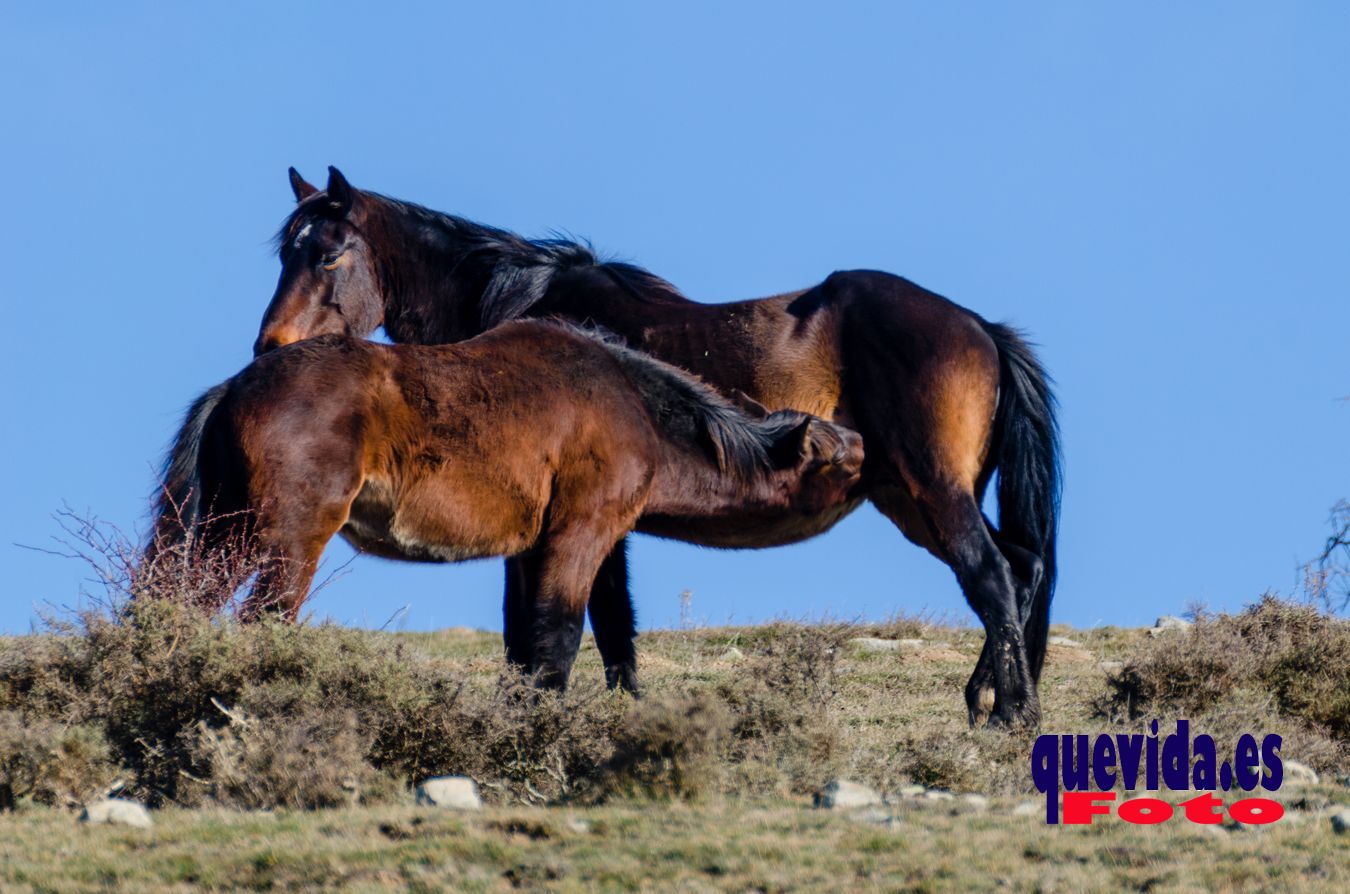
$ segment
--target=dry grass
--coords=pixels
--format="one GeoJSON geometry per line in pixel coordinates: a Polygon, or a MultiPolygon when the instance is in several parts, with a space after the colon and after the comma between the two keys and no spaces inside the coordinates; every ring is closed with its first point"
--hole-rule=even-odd
{"type": "MultiPolygon", "coordinates": [[[[193,888],[279,890],[982,890],[1317,890],[1350,882],[1345,851],[1310,811],[1348,800],[1338,784],[1288,791],[1292,818],[1260,833],[1232,833],[1174,823],[1144,830],[1113,821],[1085,829],[1047,830],[1037,817],[1011,816],[1011,806],[1030,796],[1027,737],[966,728],[961,692],[982,643],[977,630],[906,618],[870,625],[792,624],[650,632],[638,641],[645,700],[603,690],[599,656],[587,637],[568,694],[538,693],[504,669],[499,635],[468,630],[391,634],[324,625],[240,624],[195,608],[145,597],[117,611],[91,612],[41,634],[0,640],[0,791],[18,804],[0,840],[0,889],[173,891],[193,888]],[[992,796],[990,811],[905,801],[885,828],[808,808],[812,791],[841,775],[892,793],[907,783],[992,796]],[[114,786],[161,809],[151,832],[80,827],[69,808],[114,786]],[[481,816],[448,816],[411,807],[410,785],[440,773],[477,779],[491,807],[481,816]],[[867,652],[849,642],[860,635],[917,640],[900,651],[867,652]]],[[[1203,618],[1190,630],[1152,638],[1137,630],[1066,631],[1079,644],[1051,646],[1041,687],[1047,733],[1138,731],[1148,719],[1186,717],[1224,746],[1241,731],[1282,733],[1285,759],[1299,759],[1333,778],[1347,770],[1346,700],[1350,655],[1346,624],[1303,606],[1268,599],[1237,615],[1203,618]]]]}
{"type": "Polygon", "coordinates": [[[1350,878],[1343,842],[1321,822],[1282,823],[1261,833],[1235,833],[1194,826],[1134,827],[1120,824],[1048,829],[1038,817],[1009,817],[1003,801],[981,815],[916,804],[900,809],[894,826],[885,829],[800,805],[676,804],[541,808],[499,807],[466,816],[402,806],[269,813],[171,809],[159,812],[153,831],[79,826],[63,814],[43,808],[8,822],[0,844],[0,889],[50,892],[317,891],[507,892],[512,891],[873,892],[1012,891],[1023,892],[1312,892],[1344,890],[1350,878]]]}
{"type": "MultiPolygon", "coordinates": [[[[381,634],[328,625],[240,624],[192,608],[139,600],[117,616],[94,612],[51,633],[9,639],[0,645],[0,779],[18,799],[70,805],[120,779],[127,794],[154,805],[313,808],[396,800],[423,777],[446,774],[471,775],[496,803],[594,803],[618,797],[777,799],[804,797],[839,775],[889,791],[908,784],[1009,796],[1029,792],[1026,738],[965,727],[960,691],[981,643],[975,630],[927,625],[909,629],[924,645],[898,652],[859,652],[847,640],[875,628],[780,623],[757,628],[654,632],[641,638],[642,675],[650,697],[640,702],[603,690],[597,654],[588,638],[569,693],[539,693],[504,669],[498,637],[487,633],[381,634]]],[[[1191,629],[1156,638],[1108,628],[1076,633],[1079,647],[1052,646],[1042,689],[1048,731],[1064,733],[1137,729],[1149,718],[1187,717],[1222,743],[1243,731],[1282,733],[1286,755],[1332,773],[1345,765],[1350,694],[1350,626],[1306,607],[1268,599],[1238,615],[1202,619],[1191,629]],[[1096,666],[1104,658],[1124,659],[1125,670],[1110,675],[1096,666]]]]}

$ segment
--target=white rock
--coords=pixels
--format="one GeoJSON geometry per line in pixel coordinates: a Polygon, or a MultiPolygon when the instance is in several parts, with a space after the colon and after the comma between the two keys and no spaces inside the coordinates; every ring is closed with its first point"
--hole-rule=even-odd
{"type": "Polygon", "coordinates": [[[151,828],[154,822],[146,809],[138,803],[128,800],[111,798],[89,803],[85,808],[80,818],[82,822],[93,824],[104,824],[121,825],[139,828],[151,828]]]}
{"type": "Polygon", "coordinates": [[[966,794],[960,799],[963,803],[977,810],[984,810],[988,808],[989,804],[989,800],[985,796],[977,794],[966,794]]]}
{"type": "Polygon", "coordinates": [[[898,797],[907,799],[922,797],[927,789],[923,785],[915,784],[909,784],[899,788],[897,792],[898,797]]]}
{"type": "Polygon", "coordinates": [[[1315,770],[1303,763],[1293,760],[1284,760],[1283,765],[1283,783],[1296,786],[1301,785],[1317,785],[1321,780],[1315,770]]]}
{"type": "Polygon", "coordinates": [[[837,780],[828,784],[823,791],[817,794],[815,801],[817,807],[828,809],[867,807],[883,804],[879,793],[865,785],[845,780],[837,780]]]}
{"type": "Polygon", "coordinates": [[[588,820],[574,817],[566,820],[566,825],[569,830],[578,834],[584,834],[589,833],[592,829],[592,823],[588,820]]]}
{"type": "Polygon", "coordinates": [[[922,797],[926,800],[935,801],[954,801],[956,796],[949,792],[935,789],[931,789],[924,792],[922,797]]]}
{"type": "Polygon", "coordinates": [[[471,778],[460,776],[448,776],[428,779],[416,788],[416,802],[420,805],[463,810],[479,810],[483,806],[476,783],[471,778]]]}
{"type": "Polygon", "coordinates": [[[1330,821],[1333,831],[1338,834],[1345,834],[1350,833],[1350,809],[1344,809],[1330,816],[1330,821]]]}
{"type": "Polygon", "coordinates": [[[1154,627],[1160,629],[1186,629],[1192,626],[1191,622],[1175,616],[1160,616],[1155,622],[1154,627]]]}
{"type": "Polygon", "coordinates": [[[736,647],[730,647],[720,656],[720,660],[730,662],[736,662],[744,659],[744,653],[736,647]]]}
{"type": "Polygon", "coordinates": [[[1082,644],[1078,641],[1064,636],[1055,635],[1048,637],[1047,642],[1050,645],[1074,648],[1081,648],[1082,644]]]}
{"type": "Polygon", "coordinates": [[[1014,816],[1025,816],[1044,815],[1045,807],[1044,803],[1032,802],[1022,802],[1015,806],[1012,812],[1014,816]]]}

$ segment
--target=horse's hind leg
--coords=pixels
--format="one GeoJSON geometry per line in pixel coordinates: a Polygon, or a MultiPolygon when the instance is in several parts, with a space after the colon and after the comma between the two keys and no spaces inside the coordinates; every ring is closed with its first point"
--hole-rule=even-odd
{"type": "Polygon", "coordinates": [[[625,539],[619,541],[605,558],[595,578],[588,604],[588,612],[597,647],[603,663],[607,685],[612,689],[616,688],[638,695],[635,640],[636,632],[636,618],[629,588],[625,539]]]}
{"type": "Polygon", "coordinates": [[[940,550],[955,573],[964,594],[986,629],[986,645],[980,661],[992,666],[995,700],[990,707],[978,664],[967,688],[967,704],[973,723],[988,710],[991,725],[1036,725],[1039,721],[1039,703],[1026,652],[1016,586],[1009,564],[990,534],[972,494],[948,491],[937,493],[921,493],[916,496],[940,550]]]}
{"type": "MultiPolygon", "coordinates": [[[[1032,552],[1000,539],[995,528],[986,520],[986,526],[1012,571],[1017,592],[1017,607],[1026,639],[1032,600],[1044,573],[1042,561],[1032,552]]],[[[993,655],[990,639],[986,640],[976,667],[966,687],[966,697],[972,726],[985,721],[996,706],[993,655]]],[[[1033,664],[1031,668],[1033,682],[1039,683],[1039,669],[1033,664]]]]}
{"type": "Polygon", "coordinates": [[[537,551],[533,550],[505,559],[505,591],[503,611],[503,636],[507,662],[527,672],[533,666],[534,606],[538,578],[539,556],[537,551]]]}

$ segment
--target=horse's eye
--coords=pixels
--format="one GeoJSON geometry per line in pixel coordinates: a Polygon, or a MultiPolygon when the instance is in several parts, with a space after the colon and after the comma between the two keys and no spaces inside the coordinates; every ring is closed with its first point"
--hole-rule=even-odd
{"type": "Polygon", "coordinates": [[[331,252],[324,255],[321,261],[322,266],[326,270],[335,270],[341,257],[344,252],[339,251],[337,252],[331,252]]]}

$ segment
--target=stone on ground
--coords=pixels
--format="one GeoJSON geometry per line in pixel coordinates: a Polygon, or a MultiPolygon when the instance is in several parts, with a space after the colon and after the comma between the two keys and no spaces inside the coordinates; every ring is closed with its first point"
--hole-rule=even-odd
{"type": "Polygon", "coordinates": [[[879,805],[883,803],[881,795],[877,791],[861,784],[845,780],[835,780],[827,785],[821,792],[817,793],[815,800],[816,807],[827,809],[844,809],[879,805]]]}
{"type": "Polygon", "coordinates": [[[1320,783],[1320,778],[1314,769],[1303,763],[1293,760],[1285,760],[1283,764],[1283,783],[1291,785],[1316,785],[1320,783]]]}
{"type": "Polygon", "coordinates": [[[476,783],[471,778],[460,776],[447,776],[427,779],[416,788],[416,801],[419,805],[462,810],[479,810],[483,806],[476,783]]]}
{"type": "Polygon", "coordinates": [[[1160,617],[1155,621],[1155,625],[1147,631],[1149,636],[1157,636],[1167,631],[1180,630],[1184,630],[1192,626],[1190,622],[1175,616],[1166,615],[1160,617]]]}
{"type": "Polygon", "coordinates": [[[153,826],[153,821],[149,813],[141,804],[123,799],[110,798],[88,803],[80,817],[80,821],[92,824],[103,824],[122,825],[137,828],[149,828],[153,826]]]}
{"type": "Polygon", "coordinates": [[[1330,820],[1331,826],[1335,833],[1340,834],[1345,834],[1350,833],[1350,809],[1344,809],[1331,815],[1330,820]]]}

